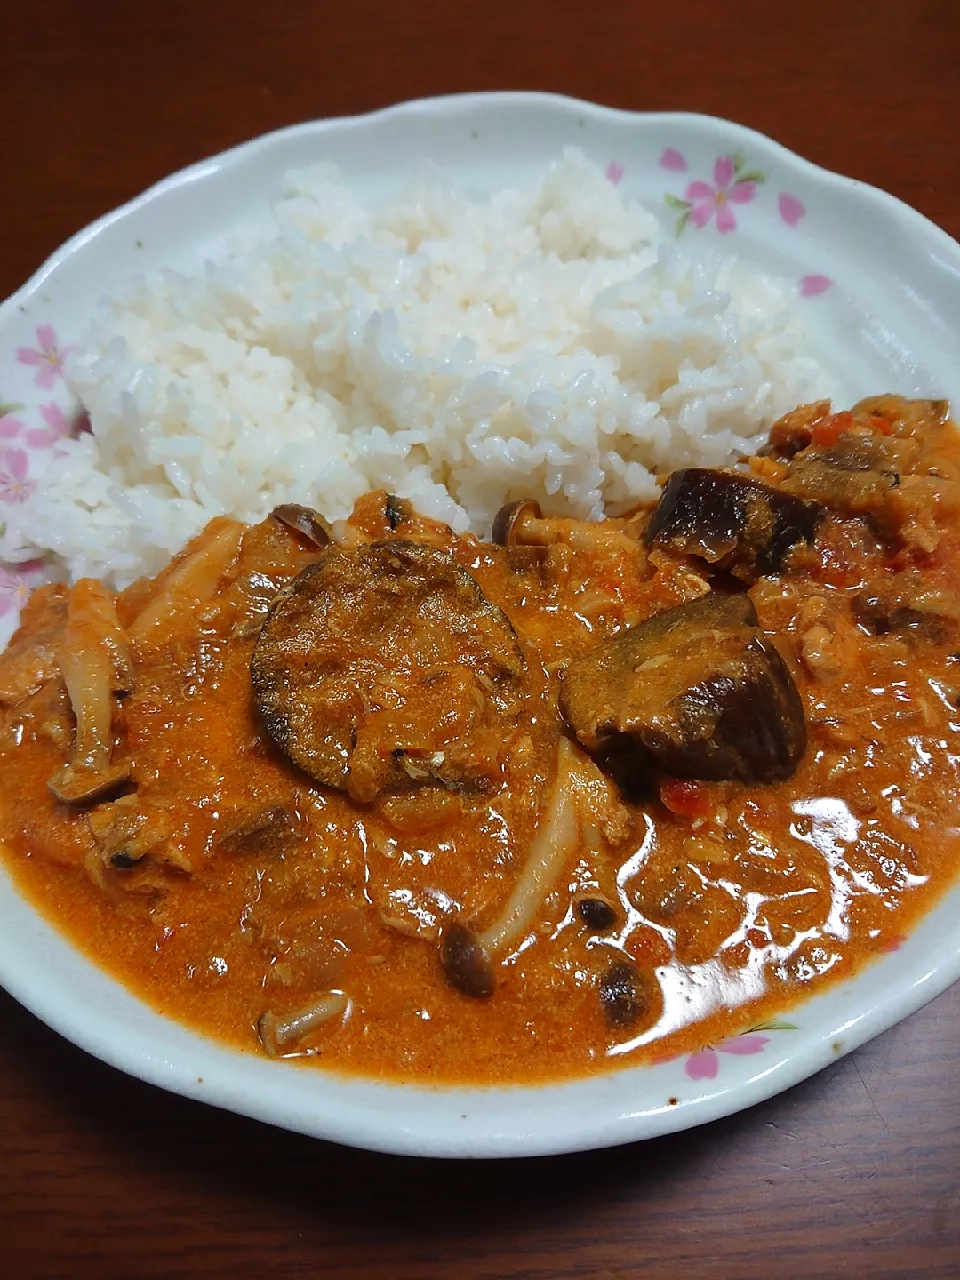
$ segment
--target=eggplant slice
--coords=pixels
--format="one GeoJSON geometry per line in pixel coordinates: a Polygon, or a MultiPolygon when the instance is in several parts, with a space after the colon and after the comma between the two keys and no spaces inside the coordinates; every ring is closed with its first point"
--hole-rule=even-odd
{"type": "Polygon", "coordinates": [[[656,769],[677,777],[766,783],[792,776],[806,748],[806,730],[802,703],[792,677],[775,646],[762,633],[748,596],[711,593],[690,603],[667,610],[601,644],[571,663],[565,672],[561,700],[562,711],[584,747],[628,789],[645,784],[656,769]]]}
{"type": "Polygon", "coordinates": [[[804,499],[812,499],[839,515],[866,518],[883,538],[895,540],[900,537],[905,517],[900,492],[902,476],[913,474],[920,452],[920,442],[915,438],[887,438],[849,434],[840,435],[835,444],[823,449],[809,448],[796,455],[789,464],[789,473],[783,482],[783,490],[804,499]]]}
{"type": "Polygon", "coordinates": [[[488,790],[501,778],[501,758],[522,711],[524,661],[516,635],[503,612],[487,600],[473,577],[440,548],[407,540],[389,540],[345,550],[332,545],[275,597],[257,642],[251,664],[253,691],[267,732],[284,753],[316,781],[346,791],[360,802],[420,785],[442,785],[454,790],[488,790]]]}
{"type": "Polygon", "coordinates": [[[960,618],[951,593],[931,589],[914,575],[902,573],[895,576],[901,580],[858,592],[851,601],[854,619],[870,634],[880,636],[895,634],[905,639],[920,642],[943,643],[956,637],[960,618]]]}
{"type": "Polygon", "coordinates": [[[712,566],[725,570],[750,583],[760,576],[779,572],[786,554],[800,542],[812,543],[825,510],[820,504],[785,493],[743,475],[715,469],[687,468],[672,473],[645,533],[645,544],[706,560],[712,566]]]}

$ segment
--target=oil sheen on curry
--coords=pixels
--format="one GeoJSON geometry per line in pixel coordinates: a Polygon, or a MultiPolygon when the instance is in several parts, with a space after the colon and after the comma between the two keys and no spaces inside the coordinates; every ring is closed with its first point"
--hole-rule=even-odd
{"type": "Polygon", "coordinates": [[[504,1082],[566,1077],[689,1051],[767,1019],[895,945],[957,875],[960,729],[960,439],[943,403],[884,396],[835,413],[827,403],[803,406],[774,425],[768,446],[741,469],[682,469],[666,477],[659,502],[597,524],[545,516],[534,501],[514,500],[499,513],[489,541],[457,536],[385,492],[367,494],[337,527],[306,507],[282,506],[256,526],[218,517],[161,573],[116,595],[94,579],[37,590],[0,665],[1,828],[7,865],[24,893],[90,956],[158,1010],[237,1046],[355,1074],[443,1082],[504,1082]]]}

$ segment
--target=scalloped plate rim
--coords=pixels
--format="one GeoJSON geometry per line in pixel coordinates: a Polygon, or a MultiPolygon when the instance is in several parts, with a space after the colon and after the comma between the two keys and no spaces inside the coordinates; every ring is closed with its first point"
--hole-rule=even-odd
{"type": "Polygon", "coordinates": [[[269,131],[186,166],[150,185],[142,192],[86,225],[56,249],[21,287],[0,304],[0,313],[32,296],[60,264],[103,231],[165,193],[209,177],[285,139],[299,135],[362,127],[405,115],[446,114],[449,109],[538,104],[591,115],[597,118],[630,122],[720,126],[772,149],[783,159],[818,180],[846,191],[853,190],[879,204],[886,212],[912,222],[915,229],[935,238],[942,249],[955,257],[960,275],[960,244],[930,219],[891,193],[858,179],[850,178],[812,162],[762,132],[722,117],[697,112],[641,112],[611,107],[560,94],[519,91],[498,91],[442,95],[401,102],[366,113],[310,119],[269,131]]]}
{"type": "MultiPolygon", "coordinates": [[[[850,1006],[847,1017],[827,1020],[827,1030],[802,1029],[795,1038],[778,1043],[745,1079],[700,1081],[693,1086],[694,1096],[644,1106],[645,1087],[655,1076],[690,1094],[692,1084],[674,1063],[632,1066],[572,1081],[546,1085],[424,1086],[363,1080],[264,1060],[214,1042],[158,1014],[88,960],[21,898],[4,870],[0,876],[0,901],[24,912],[25,929],[41,951],[75,966],[92,991],[102,991],[150,1025],[157,1035],[147,1047],[124,1039],[122,1018],[93,1014],[41,978],[7,931],[0,932],[0,981],[18,1001],[75,1044],[113,1066],[162,1088],[290,1129],[346,1144],[400,1154],[469,1157],[545,1155],[615,1145],[682,1130],[736,1112],[791,1087],[915,1011],[960,977],[960,938],[929,965],[923,947],[910,939],[898,955],[878,958],[867,970],[875,975],[896,965],[897,981],[883,985],[876,999],[864,1000],[857,989],[862,973],[793,1008],[806,1012],[821,1001],[850,1006]],[[171,1038],[180,1055],[164,1056],[164,1046],[171,1038]],[[403,1118],[418,1106],[425,1108],[412,1123],[403,1118]],[[546,1123],[552,1106],[555,1124],[546,1123]]],[[[869,203],[874,213],[910,232],[937,266],[960,278],[960,245],[929,219],[887,192],[816,165],[762,133],[719,117],[686,112],[629,112],[551,93],[504,92],[448,95],[402,103],[365,114],[306,121],[256,137],[168,176],[70,237],[0,308],[0,321],[34,296],[61,266],[106,231],[170,191],[210,179],[290,137],[369,127],[394,118],[481,114],[488,108],[536,106],[618,124],[708,130],[761,150],[810,182],[869,203]]],[[[944,914],[960,894],[956,885],[921,922],[921,926],[944,914]]]]}

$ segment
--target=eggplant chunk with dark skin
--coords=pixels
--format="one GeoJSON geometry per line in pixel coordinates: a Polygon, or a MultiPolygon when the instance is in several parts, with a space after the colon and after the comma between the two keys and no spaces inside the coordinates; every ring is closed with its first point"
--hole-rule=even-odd
{"type": "Polygon", "coordinates": [[[825,511],[821,505],[785,493],[740,474],[715,469],[689,468],[675,471],[669,479],[645,533],[645,543],[680,554],[697,557],[750,583],[760,576],[779,572],[786,554],[799,543],[811,543],[825,511]]]}
{"type": "Polygon", "coordinates": [[[266,731],[286,755],[316,781],[346,791],[360,803],[422,785],[443,786],[451,790],[484,791],[497,785],[502,775],[501,758],[522,713],[525,663],[516,635],[505,614],[485,597],[475,579],[441,548],[400,538],[347,549],[331,546],[273,599],[250,662],[253,691],[266,731]]]}
{"type": "Polygon", "coordinates": [[[803,706],[792,677],[775,646],[760,630],[748,596],[711,594],[659,614],[586,652],[565,669],[561,698],[562,711],[583,746],[627,788],[642,788],[657,769],[677,777],[765,784],[791,777],[807,747],[803,706]]]}

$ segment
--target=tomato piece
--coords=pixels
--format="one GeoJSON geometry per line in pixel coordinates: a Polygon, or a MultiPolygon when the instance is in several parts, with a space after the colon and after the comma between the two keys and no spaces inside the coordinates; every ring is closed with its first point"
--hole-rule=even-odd
{"type": "Polygon", "coordinates": [[[660,800],[668,810],[676,815],[690,818],[705,817],[709,814],[711,807],[709,793],[704,784],[688,779],[665,779],[660,786],[660,800]]]}
{"type": "Polygon", "coordinates": [[[829,446],[835,444],[839,437],[853,426],[852,414],[848,411],[842,411],[824,418],[813,425],[811,443],[817,446],[829,446]]]}
{"type": "Polygon", "coordinates": [[[855,584],[860,581],[860,576],[847,568],[835,563],[826,563],[819,569],[816,576],[818,581],[826,585],[839,588],[847,587],[855,584]]]}
{"type": "Polygon", "coordinates": [[[900,572],[911,569],[930,570],[936,568],[939,563],[936,550],[932,553],[927,553],[914,548],[901,548],[889,555],[884,561],[883,568],[891,572],[900,572]]]}
{"type": "Polygon", "coordinates": [[[752,958],[753,952],[749,944],[745,940],[724,948],[721,954],[724,962],[728,969],[746,967],[752,958]]]}
{"type": "Polygon", "coordinates": [[[875,412],[870,415],[871,421],[871,425],[876,431],[885,436],[889,436],[893,435],[893,427],[890,421],[884,416],[875,412]]]}
{"type": "Polygon", "coordinates": [[[652,969],[669,963],[671,956],[671,947],[660,934],[649,928],[645,928],[634,931],[625,941],[624,949],[640,968],[652,969]]]}
{"type": "Polygon", "coordinates": [[[812,575],[817,581],[833,587],[848,587],[862,581],[864,569],[862,557],[857,557],[855,550],[841,542],[825,541],[818,549],[820,553],[820,564],[813,569],[812,575]]]}

